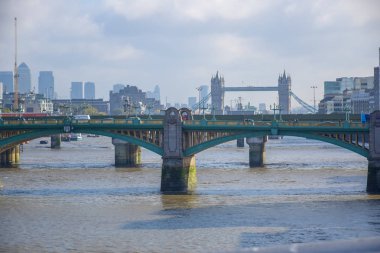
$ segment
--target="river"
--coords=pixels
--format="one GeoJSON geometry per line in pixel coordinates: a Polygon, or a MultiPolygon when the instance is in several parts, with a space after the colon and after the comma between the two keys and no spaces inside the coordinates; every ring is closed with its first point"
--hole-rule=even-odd
{"type": "Polygon", "coordinates": [[[236,142],[226,143],[197,154],[197,188],[193,195],[164,195],[160,194],[161,157],[143,148],[141,168],[114,168],[114,149],[109,137],[89,138],[85,136],[81,142],[63,142],[60,150],[53,150],[35,140],[23,146],[19,168],[0,169],[0,183],[4,186],[0,190],[0,252],[216,252],[297,243],[380,236],[380,195],[366,195],[367,160],[353,152],[321,142],[291,137],[269,141],[266,146],[266,164],[264,168],[248,169],[248,147],[236,148],[236,142]]]}

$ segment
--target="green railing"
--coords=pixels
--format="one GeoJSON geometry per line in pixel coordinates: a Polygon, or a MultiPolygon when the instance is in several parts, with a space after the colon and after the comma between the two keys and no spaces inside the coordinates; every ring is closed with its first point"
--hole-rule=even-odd
{"type": "Polygon", "coordinates": [[[336,127],[348,128],[346,127],[353,128],[359,128],[368,129],[368,124],[364,124],[360,122],[347,122],[345,121],[341,122],[327,121],[329,122],[311,121],[253,121],[241,121],[219,120],[190,120],[188,121],[184,121],[183,124],[185,126],[240,126],[247,126],[260,127],[264,126],[271,127],[269,126],[286,127],[331,127],[338,128],[336,127]]]}

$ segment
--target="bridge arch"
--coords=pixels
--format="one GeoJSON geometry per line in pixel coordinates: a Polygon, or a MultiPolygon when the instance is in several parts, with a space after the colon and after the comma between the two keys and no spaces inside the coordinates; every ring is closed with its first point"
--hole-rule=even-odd
{"type": "MultiPolygon", "coordinates": [[[[200,152],[220,144],[242,138],[257,137],[262,137],[267,135],[271,135],[271,133],[267,131],[259,131],[255,132],[249,132],[226,136],[207,141],[189,148],[184,151],[184,155],[187,156],[193,155],[200,152]]],[[[277,135],[286,136],[301,137],[320,141],[332,144],[343,148],[351,151],[364,157],[368,158],[369,151],[359,146],[356,146],[336,139],[323,136],[315,134],[304,133],[289,131],[282,131],[277,135]]]]}
{"type": "MultiPolygon", "coordinates": [[[[41,130],[26,132],[8,137],[0,140],[0,146],[1,148],[0,153],[16,145],[21,144],[24,142],[43,137],[48,136],[66,133],[60,129],[50,129],[48,130],[41,130]]],[[[123,140],[128,142],[145,148],[161,156],[163,155],[163,149],[153,144],[140,139],[129,136],[113,133],[105,131],[89,130],[81,130],[80,133],[95,134],[105,136],[118,139],[123,140]]]]}
{"type": "Polygon", "coordinates": [[[153,144],[134,137],[129,136],[105,131],[89,130],[91,131],[85,130],[80,132],[83,132],[81,133],[95,134],[105,136],[122,140],[145,148],[161,156],[163,155],[163,149],[153,144]]]}

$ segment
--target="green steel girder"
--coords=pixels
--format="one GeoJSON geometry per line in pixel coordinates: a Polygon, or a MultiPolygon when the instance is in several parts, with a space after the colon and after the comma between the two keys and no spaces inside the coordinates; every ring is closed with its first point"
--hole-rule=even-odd
{"type": "MultiPolygon", "coordinates": [[[[183,131],[217,131],[230,132],[232,135],[222,137],[208,141],[184,150],[183,154],[186,156],[191,155],[225,142],[244,137],[256,137],[273,134],[288,136],[295,136],[318,140],[336,145],[352,151],[365,157],[368,157],[368,150],[358,146],[339,140],[319,135],[322,134],[338,134],[369,133],[368,127],[355,127],[315,126],[282,126],[281,123],[275,122],[267,126],[243,125],[199,125],[183,124],[183,131]]],[[[163,155],[163,149],[153,144],[140,139],[125,135],[108,132],[107,130],[162,130],[164,125],[156,124],[121,124],[107,123],[95,124],[68,122],[70,123],[48,124],[0,124],[0,131],[24,131],[31,130],[22,134],[0,140],[0,144],[1,150],[23,142],[29,140],[45,136],[64,133],[64,126],[70,126],[73,132],[82,133],[91,133],[120,139],[143,147],[159,155],[163,155]]]]}
{"type": "MultiPolygon", "coordinates": [[[[63,131],[63,125],[53,129],[49,128],[45,129],[35,129],[31,131],[9,137],[8,138],[0,139],[0,152],[1,152],[11,147],[30,140],[35,139],[46,136],[67,133],[63,131]]],[[[159,155],[163,155],[163,149],[153,144],[140,139],[125,135],[117,134],[102,130],[93,130],[86,127],[83,128],[77,127],[71,132],[81,133],[96,134],[115,138],[123,140],[136,145],[141,146],[159,155]]]]}
{"type": "Polygon", "coordinates": [[[12,136],[6,138],[0,139],[0,152],[2,152],[13,146],[23,143],[23,142],[42,137],[47,136],[58,134],[62,132],[61,130],[57,129],[45,129],[47,130],[31,131],[20,134],[12,136]]]}
{"type": "MultiPolygon", "coordinates": [[[[280,130],[279,128],[277,134],[283,136],[290,136],[307,138],[329,143],[349,150],[358,154],[365,157],[368,157],[369,151],[359,146],[354,145],[340,140],[319,135],[318,133],[310,131],[304,133],[294,130],[280,130]]],[[[267,135],[271,135],[272,133],[271,129],[264,131],[259,131],[239,133],[235,135],[226,136],[218,138],[208,141],[202,143],[186,149],[183,153],[184,156],[189,156],[195,154],[212,147],[223,143],[241,138],[252,137],[261,137],[267,135]]]]}
{"type": "Polygon", "coordinates": [[[106,131],[96,130],[85,129],[79,130],[75,130],[75,128],[73,132],[92,134],[95,134],[105,136],[122,140],[127,142],[133,144],[143,147],[157,154],[162,156],[163,154],[163,149],[153,144],[137,138],[125,135],[118,134],[106,131]]]}
{"type": "Polygon", "coordinates": [[[110,123],[96,124],[90,124],[80,123],[78,124],[71,124],[72,127],[76,129],[85,129],[83,130],[90,129],[96,129],[103,130],[107,129],[118,130],[163,130],[163,125],[151,124],[142,124],[138,125],[124,124],[114,124],[110,123]]]}
{"type": "Polygon", "coordinates": [[[191,147],[184,150],[183,155],[186,156],[194,155],[195,154],[220,144],[234,140],[241,138],[250,137],[257,137],[264,136],[270,134],[269,132],[263,131],[265,132],[259,131],[255,132],[250,132],[241,133],[241,132],[235,135],[231,135],[213,139],[199,144],[191,147]]]}
{"type": "Polygon", "coordinates": [[[198,125],[184,125],[182,129],[189,131],[189,130],[196,131],[221,131],[230,132],[253,131],[270,131],[271,129],[286,130],[295,131],[308,132],[339,133],[347,133],[366,132],[370,131],[368,127],[363,128],[361,127],[354,127],[348,128],[340,127],[318,126],[283,126],[279,125],[269,126],[256,126],[238,125],[234,126],[224,125],[226,126],[218,125],[204,125],[206,126],[198,125]]]}

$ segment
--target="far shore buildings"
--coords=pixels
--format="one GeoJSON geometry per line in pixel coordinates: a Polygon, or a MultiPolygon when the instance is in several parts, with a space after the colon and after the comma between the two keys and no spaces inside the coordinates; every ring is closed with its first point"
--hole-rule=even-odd
{"type": "Polygon", "coordinates": [[[159,89],[156,85],[155,91],[156,95],[149,97],[147,96],[147,92],[144,92],[136,86],[127,85],[122,88],[118,83],[117,88],[110,91],[110,99],[109,97],[110,105],[110,113],[114,115],[120,115],[124,114],[128,115],[144,113],[158,114],[162,108],[160,104],[160,100],[156,100],[159,98],[159,89]]]}
{"type": "Polygon", "coordinates": [[[54,79],[53,72],[51,71],[41,71],[39,72],[38,83],[38,92],[39,94],[43,94],[45,98],[53,99],[54,97],[54,79]]]}
{"type": "MultiPolygon", "coordinates": [[[[338,78],[334,81],[324,81],[324,97],[319,104],[319,113],[325,114],[338,113],[344,113],[348,111],[355,114],[365,113],[366,114],[373,112],[375,110],[380,110],[380,82],[379,78],[380,72],[379,66],[378,66],[374,68],[374,76],[362,77],[344,77],[338,78]]],[[[380,66],[380,47],[379,49],[379,64],[380,66]]]]}

